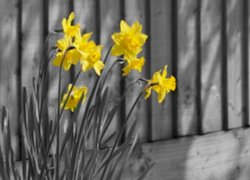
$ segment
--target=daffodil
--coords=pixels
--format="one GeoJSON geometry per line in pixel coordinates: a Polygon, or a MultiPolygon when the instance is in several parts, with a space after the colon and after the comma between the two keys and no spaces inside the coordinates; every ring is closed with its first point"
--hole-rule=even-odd
{"type": "Polygon", "coordinates": [[[130,56],[134,57],[139,54],[142,50],[142,47],[144,44],[147,38],[147,35],[143,34],[142,31],[142,25],[137,21],[134,23],[133,23],[131,27],[123,20],[120,23],[120,32],[112,34],[112,38],[114,42],[114,45],[111,50],[111,54],[114,56],[122,56],[122,55],[126,56],[130,56]]]}
{"type": "Polygon", "coordinates": [[[80,24],[72,25],[72,22],[75,16],[74,12],[71,12],[68,18],[69,19],[63,18],[62,23],[62,25],[63,31],[66,36],[73,37],[79,32],[80,32],[80,24]]]}
{"type": "Polygon", "coordinates": [[[86,99],[86,97],[88,89],[86,86],[84,86],[77,88],[78,87],[74,86],[68,98],[68,101],[67,98],[67,97],[69,93],[71,88],[72,88],[72,84],[69,84],[67,93],[63,95],[63,98],[60,105],[62,109],[65,103],[65,106],[64,108],[65,110],[69,110],[70,109],[73,113],[78,104],[82,96],[83,96],[83,103],[86,99]],[[66,100],[67,100],[66,105],[65,102],[66,100]]]}
{"type": "Polygon", "coordinates": [[[101,54],[102,46],[100,45],[96,46],[96,45],[90,42],[91,44],[88,46],[94,46],[90,48],[85,52],[86,54],[82,56],[80,62],[82,66],[82,71],[86,72],[92,68],[94,68],[95,72],[100,76],[101,72],[105,65],[104,64],[101,60],[101,54]]]}
{"type": "Polygon", "coordinates": [[[167,78],[167,66],[164,66],[164,69],[154,73],[152,79],[147,81],[149,82],[148,83],[145,89],[145,99],[147,99],[151,94],[151,90],[154,90],[158,95],[158,102],[161,103],[162,103],[165,98],[166,94],[170,92],[170,91],[174,91],[176,88],[176,81],[175,77],[171,76],[170,78],[167,78]]]}
{"type": "Polygon", "coordinates": [[[56,57],[54,59],[52,63],[55,66],[60,66],[62,62],[62,66],[66,72],[67,71],[68,71],[72,64],[76,65],[77,64],[80,57],[80,54],[73,45],[72,40],[69,36],[64,36],[63,38],[58,40],[56,45],[57,49],[56,57]]]}
{"type": "Polygon", "coordinates": [[[132,70],[136,70],[140,72],[142,71],[142,67],[143,67],[145,61],[144,57],[139,58],[135,57],[125,57],[125,60],[127,63],[126,67],[125,67],[122,69],[123,73],[122,75],[125,76],[129,74],[132,70]]]}
{"type": "Polygon", "coordinates": [[[89,41],[90,38],[92,34],[92,32],[88,33],[82,35],[82,37],[80,33],[79,32],[75,38],[74,45],[80,54],[81,55],[81,59],[86,59],[91,51],[96,47],[96,45],[94,41],[89,41]]]}

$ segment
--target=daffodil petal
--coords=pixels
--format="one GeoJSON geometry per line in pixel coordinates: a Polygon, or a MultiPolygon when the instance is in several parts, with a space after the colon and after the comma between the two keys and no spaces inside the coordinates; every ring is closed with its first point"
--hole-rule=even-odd
{"type": "Polygon", "coordinates": [[[120,23],[120,26],[121,32],[125,32],[126,33],[130,31],[130,27],[127,23],[127,21],[126,23],[123,19],[120,23]]]}
{"type": "Polygon", "coordinates": [[[149,98],[151,94],[151,90],[152,88],[150,85],[149,87],[145,89],[145,94],[144,98],[147,99],[149,98]]]}
{"type": "Polygon", "coordinates": [[[72,25],[71,24],[75,16],[74,12],[71,12],[68,18],[68,25],[72,25]]]}
{"type": "Polygon", "coordinates": [[[123,53],[123,49],[116,45],[114,45],[111,50],[111,55],[114,56],[121,56],[123,53]]]}
{"type": "Polygon", "coordinates": [[[104,67],[104,65],[102,61],[98,61],[98,62],[94,64],[94,69],[96,73],[100,76],[101,74],[101,72],[104,67]]]}

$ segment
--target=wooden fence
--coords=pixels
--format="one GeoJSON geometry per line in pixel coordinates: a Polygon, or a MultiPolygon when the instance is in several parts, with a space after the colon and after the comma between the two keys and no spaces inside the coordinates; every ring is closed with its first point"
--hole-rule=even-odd
{"type": "MultiPolygon", "coordinates": [[[[147,161],[155,161],[156,165],[148,175],[148,179],[162,180],[169,179],[249,179],[250,173],[250,163],[245,159],[250,158],[250,130],[245,128],[249,126],[249,83],[250,78],[249,67],[249,13],[250,3],[246,0],[119,0],[9,0],[0,2],[0,105],[7,105],[10,109],[11,122],[13,126],[13,138],[18,139],[18,115],[21,109],[21,94],[22,86],[26,86],[30,91],[32,87],[32,77],[37,75],[39,59],[44,40],[50,31],[61,28],[61,20],[74,10],[76,16],[75,21],[83,25],[87,31],[93,31],[95,41],[105,46],[104,55],[112,44],[110,36],[113,32],[119,31],[119,23],[122,18],[131,23],[137,20],[143,24],[144,31],[149,37],[143,54],[147,60],[142,75],[150,78],[153,73],[167,64],[169,72],[177,78],[177,91],[167,96],[166,101],[159,106],[155,95],[149,101],[141,100],[133,116],[138,122],[138,131],[142,148],[135,154],[134,161],[141,165],[132,174],[144,167],[147,161]]],[[[50,110],[56,103],[55,87],[57,68],[51,66],[50,73],[50,110]]],[[[109,83],[113,85],[114,99],[121,92],[123,86],[118,75],[119,68],[114,71],[109,83]]],[[[84,83],[89,84],[93,83],[94,74],[90,73],[83,79],[84,83]]],[[[132,73],[123,83],[127,84],[139,74],[132,73]]],[[[130,106],[131,99],[135,98],[131,95],[127,98],[125,109],[130,106]]],[[[64,75],[65,82],[71,79],[75,71],[71,71],[70,75],[64,75]]],[[[133,92],[138,92],[138,88],[134,88],[133,92]]]]}

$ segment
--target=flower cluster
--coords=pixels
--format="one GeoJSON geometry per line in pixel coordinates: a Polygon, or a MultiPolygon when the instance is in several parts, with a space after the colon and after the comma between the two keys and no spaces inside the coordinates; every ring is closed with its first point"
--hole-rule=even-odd
{"type": "Polygon", "coordinates": [[[103,68],[104,68],[104,64],[101,60],[101,54],[102,46],[100,45],[95,45],[97,44],[93,41],[89,41],[90,38],[92,33],[88,33],[81,35],[80,26],[80,24],[74,25],[72,25],[72,22],[75,16],[73,12],[69,15],[68,20],[64,18],[62,22],[62,26],[64,34],[63,38],[58,40],[56,45],[57,49],[57,53],[55,58],[53,61],[53,65],[56,66],[62,66],[65,71],[69,70],[72,64],[75,65],[79,62],[80,62],[83,71],[85,72],[93,68],[98,75],[100,75],[103,68]]]}
{"type": "MultiPolygon", "coordinates": [[[[138,54],[142,51],[142,46],[144,45],[148,35],[142,34],[142,25],[137,21],[130,27],[126,22],[122,20],[120,24],[120,30],[121,32],[113,34],[112,37],[114,44],[111,51],[112,55],[117,56],[123,56],[124,60],[127,62],[127,66],[123,68],[123,76],[128,75],[132,69],[141,72],[145,61],[144,57],[137,58],[138,54]]],[[[167,66],[165,66],[162,72],[161,71],[155,72],[151,80],[146,80],[149,82],[145,88],[145,100],[151,95],[151,90],[154,90],[158,95],[158,103],[162,103],[165,98],[166,94],[176,89],[176,79],[172,76],[169,78],[167,78],[167,66]]]]}
{"type": "MultiPolygon", "coordinates": [[[[66,20],[65,17],[62,21],[63,34],[64,33],[62,38],[58,40],[56,44],[57,52],[53,61],[53,66],[60,66],[66,71],[68,71],[72,65],[77,65],[79,62],[81,65],[81,71],[85,72],[93,68],[100,77],[101,72],[104,67],[104,63],[101,60],[101,54],[102,46],[95,43],[95,42],[90,40],[92,32],[81,35],[80,24],[72,25],[72,22],[75,16],[73,11],[66,20]]],[[[86,86],[78,89],[75,85],[72,91],[67,102],[65,102],[69,91],[64,95],[61,105],[62,108],[64,103],[66,104],[65,107],[66,110],[69,109],[73,112],[77,105],[83,93],[86,98],[87,88],[86,86]]],[[[68,87],[69,90],[72,86],[71,83],[68,87]]]]}
{"type": "Polygon", "coordinates": [[[112,34],[112,38],[115,44],[114,45],[111,50],[112,55],[115,56],[123,56],[124,60],[127,62],[127,66],[123,68],[123,76],[128,75],[132,69],[139,71],[140,73],[145,62],[144,57],[137,58],[138,54],[142,51],[142,46],[144,45],[147,38],[147,35],[143,34],[142,31],[142,25],[137,21],[130,27],[123,19],[120,24],[120,31],[122,32],[112,34]]]}
{"type": "MultiPolygon", "coordinates": [[[[100,76],[105,66],[101,58],[102,45],[97,45],[94,41],[90,40],[92,32],[81,35],[80,24],[73,25],[72,22],[74,18],[74,13],[72,12],[67,19],[62,19],[63,37],[57,41],[56,45],[57,49],[56,55],[53,61],[53,65],[62,67],[66,71],[68,71],[72,65],[81,64],[81,70],[85,72],[92,69],[100,76]]],[[[145,58],[139,56],[143,49],[142,48],[148,37],[146,34],[142,33],[142,25],[138,21],[134,22],[131,26],[123,20],[120,23],[120,32],[113,33],[112,38],[114,44],[111,49],[111,55],[116,56],[121,56],[126,65],[122,70],[122,76],[127,76],[133,69],[141,72],[145,62],[145,58]]],[[[167,93],[176,89],[176,79],[172,76],[167,79],[167,65],[163,69],[153,74],[152,79],[146,80],[147,84],[144,89],[145,91],[145,100],[151,95],[152,90],[158,94],[158,102],[162,103],[167,93]]],[[[74,111],[82,95],[86,100],[86,95],[88,90],[86,86],[78,88],[71,84],[68,87],[68,92],[63,97],[61,104],[61,108],[64,107],[64,109],[74,111]]]]}

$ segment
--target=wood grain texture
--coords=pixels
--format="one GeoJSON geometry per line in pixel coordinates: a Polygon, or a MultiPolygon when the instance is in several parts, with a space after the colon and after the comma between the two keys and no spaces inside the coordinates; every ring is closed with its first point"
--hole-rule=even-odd
{"type": "Polygon", "coordinates": [[[15,0],[8,1],[2,1],[0,7],[0,66],[1,67],[0,74],[0,113],[2,110],[2,106],[4,105],[8,108],[10,120],[12,137],[13,147],[15,151],[18,150],[18,122],[18,118],[19,109],[18,104],[20,99],[18,99],[18,92],[19,92],[17,80],[18,80],[18,46],[17,42],[18,36],[17,38],[18,33],[17,24],[18,18],[17,13],[18,13],[15,0]]]}
{"type": "Polygon", "coordinates": [[[197,2],[192,0],[185,1],[178,1],[178,62],[178,70],[177,75],[178,83],[177,81],[178,89],[178,123],[178,133],[180,136],[194,134],[197,132],[197,110],[196,97],[198,89],[196,89],[196,79],[199,74],[197,74],[197,65],[196,42],[196,35],[197,31],[196,26],[196,14],[197,2]]]}
{"type": "Polygon", "coordinates": [[[37,76],[38,75],[39,63],[42,45],[42,29],[43,31],[42,22],[42,1],[38,0],[31,0],[27,1],[23,1],[22,8],[22,42],[22,86],[26,86],[28,94],[32,93],[32,78],[37,76]]]}
{"type": "MultiPolygon", "coordinates": [[[[141,24],[143,28],[142,32],[146,34],[146,22],[147,24],[146,15],[146,4],[146,0],[129,0],[125,1],[125,18],[126,20],[130,25],[136,21],[137,21],[141,24]]],[[[130,122],[137,121],[137,126],[136,131],[138,135],[140,143],[141,142],[145,142],[147,139],[147,123],[149,119],[150,121],[150,117],[147,117],[146,108],[147,104],[143,97],[139,100],[139,101],[136,108],[135,109],[131,118],[130,122]]],[[[146,71],[146,64],[152,59],[146,57],[146,46],[148,42],[146,40],[146,44],[143,47],[143,51],[140,53],[138,57],[145,57],[145,63],[143,69],[144,70],[140,73],[136,71],[132,71],[126,78],[126,84],[128,87],[131,83],[137,79],[142,77],[146,77],[147,72],[146,71]]],[[[126,101],[126,110],[128,114],[128,112],[141,91],[143,90],[142,87],[137,84],[136,85],[132,87],[128,94],[126,101]]],[[[149,34],[149,38],[151,38],[150,36],[149,34]]]]}
{"type": "Polygon", "coordinates": [[[201,48],[202,54],[201,73],[201,85],[202,107],[203,129],[204,132],[211,132],[220,130],[222,125],[222,117],[221,78],[222,61],[221,56],[221,6],[220,1],[214,0],[202,0],[201,5],[201,48]]]}
{"type": "Polygon", "coordinates": [[[243,83],[242,92],[243,110],[243,122],[245,127],[247,127],[249,124],[249,59],[248,61],[249,55],[249,37],[248,39],[249,34],[248,30],[249,30],[248,24],[249,18],[249,4],[248,0],[243,0],[242,5],[242,17],[243,15],[242,22],[243,26],[242,27],[242,65],[243,83]]]}
{"type": "MultiPolygon", "coordinates": [[[[93,33],[91,39],[92,40],[97,41],[95,40],[99,39],[100,34],[97,33],[96,24],[96,15],[97,17],[96,10],[96,1],[90,0],[74,0],[74,4],[75,10],[74,8],[75,16],[75,24],[80,24],[82,33],[87,33],[91,32],[93,33]]],[[[79,86],[87,86],[89,90],[89,95],[92,89],[97,76],[93,69],[91,70],[86,72],[82,72],[76,84],[79,86]]],[[[78,64],[75,68],[76,74],[80,69],[81,67],[79,62],[78,64]]],[[[85,108],[86,102],[83,106],[81,113],[82,111],[83,113],[85,108]]],[[[90,147],[92,146],[93,142],[91,141],[92,142],[89,141],[88,143],[90,147]]],[[[79,125],[76,125],[76,128],[80,127],[80,125],[81,121],[78,121],[79,125]]]]}
{"type": "Polygon", "coordinates": [[[228,132],[222,132],[201,136],[195,136],[166,141],[161,141],[153,143],[144,144],[136,150],[133,159],[131,162],[130,167],[127,171],[128,176],[127,179],[137,175],[151,163],[155,161],[155,164],[145,179],[152,180],[152,179],[163,180],[167,179],[170,180],[225,180],[248,180],[250,175],[249,173],[250,167],[249,161],[250,155],[250,139],[248,138],[250,135],[250,129],[238,129],[228,132]]]}
{"type": "MultiPolygon", "coordinates": [[[[65,2],[61,2],[60,0],[53,0],[55,1],[50,0],[49,3],[49,32],[57,30],[62,29],[62,27],[61,22],[63,18],[67,18],[69,14],[68,11],[68,6],[69,4],[65,2]]],[[[52,59],[49,65],[50,80],[49,85],[49,114],[51,119],[54,119],[55,117],[54,111],[57,106],[58,83],[59,77],[58,79],[59,71],[59,67],[56,67],[52,65],[52,63],[53,59],[52,59]]],[[[63,80],[62,83],[62,87],[64,87],[69,81],[69,71],[67,72],[63,70],[62,71],[63,80]]],[[[63,34],[59,34],[51,37],[49,41],[49,46],[55,46],[57,39],[61,38],[63,34]]],[[[54,51],[55,55],[56,51],[54,51]]]]}
{"type": "MultiPolygon", "coordinates": [[[[247,36],[246,34],[248,41],[248,48],[247,46],[248,54],[248,59],[247,57],[248,65],[248,89],[250,89],[250,62],[249,58],[250,52],[250,44],[249,46],[250,34],[249,30],[250,28],[250,20],[249,16],[250,12],[250,5],[249,1],[246,2],[248,2],[247,6],[248,4],[247,9],[248,7],[248,18],[246,24],[247,22],[247,29],[248,27],[247,36]]],[[[250,93],[248,96],[248,113],[250,113],[250,93]]],[[[248,125],[250,125],[250,121],[248,117],[248,125]]],[[[250,117],[250,114],[249,115],[250,117]]]]}
{"type": "MultiPolygon", "coordinates": [[[[248,180],[250,176],[250,166],[249,162],[250,154],[250,139],[248,138],[250,135],[250,129],[242,129],[238,128],[227,132],[221,132],[200,136],[195,136],[185,137],[177,139],[150,143],[145,143],[137,145],[125,169],[123,180],[130,180],[135,178],[153,163],[154,165],[145,178],[145,180],[212,180],[248,180]]],[[[20,167],[21,163],[17,161],[17,168],[20,167]]]]}
{"type": "MultiPolygon", "coordinates": [[[[168,65],[168,74],[171,75],[171,16],[171,0],[160,0],[155,3],[151,0],[151,19],[150,17],[151,25],[151,33],[149,36],[151,39],[151,55],[150,59],[151,63],[151,68],[152,76],[154,72],[158,71],[164,67],[164,65],[168,65]]],[[[170,139],[172,136],[172,114],[171,97],[171,93],[167,95],[165,100],[162,104],[158,104],[157,100],[157,96],[153,93],[152,100],[152,140],[154,141],[162,139],[170,139]]]]}
{"type": "MultiPolygon", "coordinates": [[[[120,12],[121,14],[120,3],[122,2],[115,0],[100,0],[100,42],[104,47],[102,52],[103,56],[102,55],[103,59],[107,54],[109,50],[113,45],[114,43],[111,37],[112,34],[120,31],[120,12]]],[[[106,82],[106,87],[109,87],[109,93],[108,95],[107,106],[106,106],[109,111],[119,102],[121,89],[120,85],[121,77],[121,66],[118,62],[111,71],[106,82]]],[[[116,131],[118,131],[122,122],[121,114],[118,112],[115,116],[112,122],[106,135],[107,137],[116,131]]],[[[111,54],[109,54],[107,61],[106,61],[104,73],[108,71],[115,61],[117,61],[117,57],[111,56],[111,54]]],[[[125,134],[124,132],[124,136],[125,138],[125,134]]]]}
{"type": "Polygon", "coordinates": [[[96,39],[97,34],[96,34],[95,17],[96,19],[95,6],[95,1],[91,0],[74,0],[74,4],[75,8],[74,11],[76,16],[75,21],[75,23],[80,23],[82,31],[89,32],[93,32],[92,38],[95,39],[96,39]]]}
{"type": "MultiPolygon", "coordinates": [[[[49,82],[48,103],[49,104],[48,111],[50,120],[57,121],[58,96],[59,71],[60,67],[54,66],[53,67],[52,62],[55,56],[54,55],[53,57],[49,63],[49,75],[50,77],[49,82]]],[[[62,30],[62,25],[61,23],[64,17],[67,19],[70,13],[69,10],[69,2],[67,1],[55,0],[49,0],[49,7],[48,11],[49,15],[49,32],[57,30],[62,30]]],[[[60,127],[60,138],[59,142],[61,143],[61,140],[63,136],[64,136],[69,123],[70,113],[69,111],[66,111],[62,117],[60,127]]],[[[70,78],[70,74],[71,74],[70,70],[65,72],[62,68],[62,70],[61,92],[61,93],[65,93],[67,91],[68,85],[71,79],[70,78]]],[[[54,48],[58,39],[62,38],[63,34],[61,33],[56,34],[58,35],[52,35],[50,39],[49,40],[49,46],[54,48]]],[[[52,153],[54,153],[56,149],[56,144],[55,142],[52,148],[52,153]]],[[[54,49],[53,54],[55,55],[56,51],[54,49]]]]}
{"type": "Polygon", "coordinates": [[[227,49],[228,62],[227,64],[228,72],[227,76],[228,80],[228,118],[228,127],[231,128],[241,127],[243,125],[242,116],[243,107],[242,100],[242,61],[242,50],[241,52],[242,45],[242,41],[241,43],[242,37],[242,1],[234,0],[230,0],[226,1],[227,5],[227,29],[228,45],[227,49]]]}

